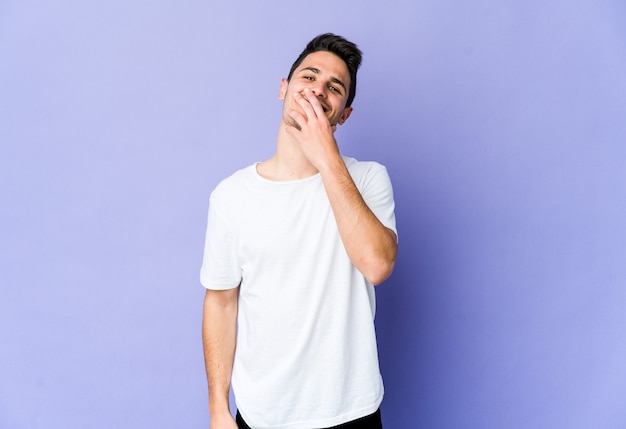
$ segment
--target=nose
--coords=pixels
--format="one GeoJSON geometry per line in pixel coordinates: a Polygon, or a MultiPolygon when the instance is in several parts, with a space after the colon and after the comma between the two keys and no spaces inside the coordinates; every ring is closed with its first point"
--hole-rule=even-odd
{"type": "Polygon", "coordinates": [[[321,82],[317,81],[311,88],[311,89],[316,96],[319,97],[325,98],[326,96],[326,90],[325,85],[321,82]]]}

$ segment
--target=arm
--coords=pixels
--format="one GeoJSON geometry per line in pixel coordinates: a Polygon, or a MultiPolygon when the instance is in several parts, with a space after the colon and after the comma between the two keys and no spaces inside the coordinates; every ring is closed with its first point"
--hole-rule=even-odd
{"type": "Polygon", "coordinates": [[[372,284],[379,284],[390,275],[394,267],[397,253],[397,241],[395,233],[380,222],[366,204],[351,177],[340,154],[334,135],[335,126],[331,126],[317,97],[311,91],[305,91],[304,95],[294,94],[295,98],[304,111],[304,115],[293,110],[290,115],[301,128],[288,127],[286,131],[298,141],[303,152],[307,158],[320,172],[338,227],[343,243],[352,262],[372,284]]]}
{"type": "Polygon", "coordinates": [[[347,252],[352,262],[367,279],[371,283],[375,285],[382,283],[392,273],[395,263],[397,251],[397,240],[394,232],[382,224],[366,204],[352,179],[342,158],[340,156],[319,167],[321,176],[335,216],[340,234],[347,252]]]}
{"type": "Polygon", "coordinates": [[[230,413],[229,402],[230,381],[232,372],[235,348],[236,332],[236,322],[238,307],[238,296],[239,288],[224,290],[207,290],[205,295],[202,330],[203,345],[209,393],[209,410],[211,417],[211,428],[238,429],[236,424],[230,413]]]}

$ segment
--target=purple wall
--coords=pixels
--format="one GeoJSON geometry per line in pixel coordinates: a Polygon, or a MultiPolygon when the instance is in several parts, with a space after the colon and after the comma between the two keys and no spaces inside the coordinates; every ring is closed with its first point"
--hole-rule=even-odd
{"type": "Polygon", "coordinates": [[[353,116],[338,133],[344,153],[362,159],[376,159],[387,165],[395,185],[401,254],[393,277],[379,289],[377,325],[387,394],[382,411],[387,428],[623,428],[626,424],[626,192],[626,7],[618,0],[501,2],[398,1],[366,6],[357,1],[321,1],[313,4],[171,1],[56,2],[4,0],[0,10],[0,428],[209,428],[200,334],[202,291],[198,279],[208,194],[219,180],[239,167],[272,155],[279,118],[278,84],[305,43],[319,32],[334,31],[358,42],[365,54],[353,116]]]}

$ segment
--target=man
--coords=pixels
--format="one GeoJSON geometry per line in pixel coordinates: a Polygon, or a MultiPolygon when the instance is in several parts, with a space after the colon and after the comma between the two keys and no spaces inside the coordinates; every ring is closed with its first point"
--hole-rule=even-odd
{"type": "Polygon", "coordinates": [[[284,429],[323,428],[381,428],[379,407],[384,393],[378,363],[374,323],[375,300],[373,286],[384,281],[393,271],[397,248],[392,188],[385,167],[373,162],[359,162],[340,154],[334,135],[337,126],[346,122],[351,114],[361,53],[354,44],[334,34],[322,34],[311,41],[293,65],[288,78],[281,81],[279,95],[283,108],[275,153],[270,159],[247,167],[221,182],[211,194],[201,282],[207,290],[204,302],[203,339],[209,394],[211,429],[262,428],[284,429]],[[231,380],[238,407],[236,422],[230,414],[228,397],[231,380]]]}

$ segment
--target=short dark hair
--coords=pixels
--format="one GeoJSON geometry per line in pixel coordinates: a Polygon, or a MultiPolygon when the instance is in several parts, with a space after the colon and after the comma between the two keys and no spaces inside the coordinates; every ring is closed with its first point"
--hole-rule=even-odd
{"type": "Polygon", "coordinates": [[[344,61],[348,69],[350,76],[350,86],[348,96],[346,103],[346,107],[351,106],[356,93],[357,72],[362,60],[362,53],[355,44],[340,36],[330,33],[325,33],[317,36],[307,44],[306,48],[302,52],[293,64],[291,68],[287,79],[290,80],[295,70],[309,54],[320,51],[327,51],[336,55],[344,61]]]}

